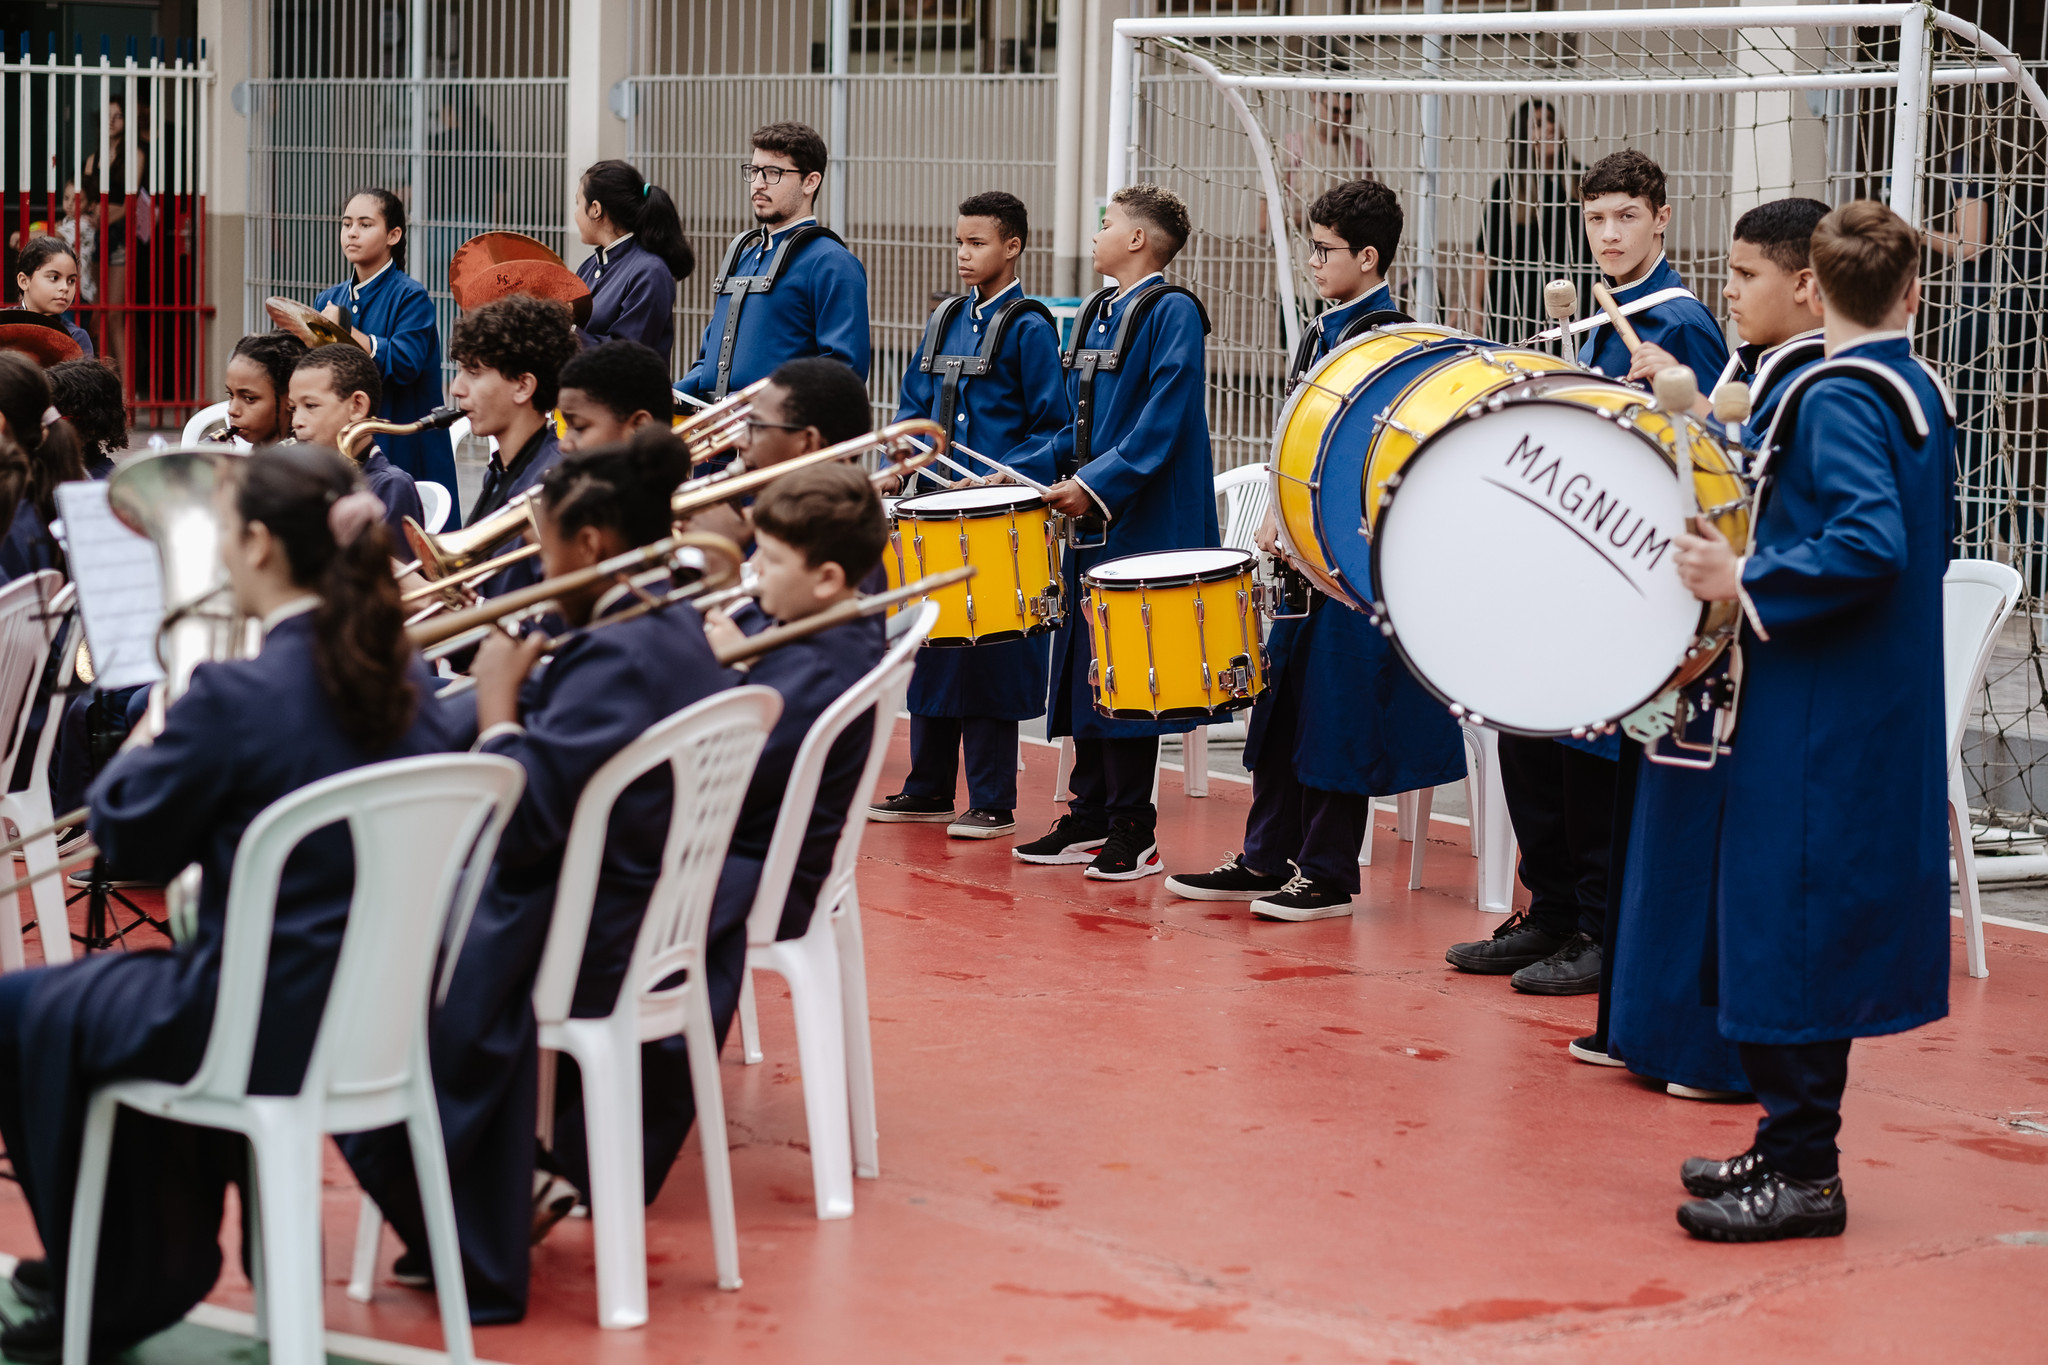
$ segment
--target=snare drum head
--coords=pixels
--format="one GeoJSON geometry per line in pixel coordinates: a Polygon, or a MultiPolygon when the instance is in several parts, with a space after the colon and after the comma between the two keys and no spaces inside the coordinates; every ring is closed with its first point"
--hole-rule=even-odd
{"type": "Polygon", "coordinates": [[[1702,606],[1678,580],[1674,538],[1684,525],[1683,504],[1672,468],[1649,436],[1622,427],[1592,407],[1535,399],[1453,421],[1418,450],[1389,492],[1371,551],[1386,623],[1411,670],[1440,697],[1507,731],[1552,736],[1614,722],[1656,694],[1679,666],[1702,621],[1702,606]]]}
{"type": "Polygon", "coordinates": [[[971,516],[992,515],[1044,503],[1041,495],[1031,489],[1004,485],[991,485],[938,491],[899,501],[894,509],[896,517],[914,519],[942,519],[962,515],[971,516]]]}
{"type": "Polygon", "coordinates": [[[1082,576],[1086,582],[1111,587],[1144,585],[1157,586],[1218,580],[1252,572],[1256,558],[1249,552],[1223,548],[1198,548],[1136,554],[1102,562],[1082,576]]]}

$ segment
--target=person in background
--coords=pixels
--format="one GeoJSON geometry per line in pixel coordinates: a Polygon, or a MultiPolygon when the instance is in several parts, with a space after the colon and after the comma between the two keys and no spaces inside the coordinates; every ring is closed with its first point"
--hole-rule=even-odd
{"type": "Polygon", "coordinates": [[[627,162],[614,159],[597,162],[583,173],[577,189],[574,226],[582,243],[595,249],[575,270],[591,291],[591,313],[579,332],[586,346],[616,339],[637,342],[656,352],[666,373],[671,363],[677,283],[693,274],[695,259],[671,197],[627,162]]]}
{"type": "Polygon", "coordinates": [[[644,427],[670,428],[674,404],[667,364],[654,350],[634,340],[611,340],[587,348],[574,355],[561,367],[556,405],[560,418],[557,440],[563,453],[625,441],[644,427]]]}
{"type": "Polygon", "coordinates": [[[99,360],[82,359],[58,363],[46,371],[56,409],[69,422],[81,442],[84,466],[90,478],[104,479],[113,471],[114,453],[126,449],[129,438],[126,409],[118,376],[99,360]]]}
{"type": "Polygon", "coordinates": [[[290,384],[297,365],[308,353],[308,348],[294,336],[282,331],[250,334],[238,340],[224,372],[230,435],[256,447],[294,440],[290,384]]]}
{"type": "MultiPolygon", "coordinates": [[[[755,396],[739,452],[746,469],[764,469],[860,436],[874,428],[873,413],[864,381],[844,363],[821,356],[787,361],[773,372],[766,387],[755,396]]],[[[732,500],[702,510],[689,519],[687,529],[724,535],[744,548],[753,544],[753,530],[747,509],[732,500]]]]}
{"type": "MultiPolygon", "coordinates": [[[[289,387],[293,436],[300,442],[339,450],[342,433],[348,424],[369,416],[378,407],[380,379],[375,361],[361,351],[340,344],[313,348],[296,363],[289,387]]],[[[414,479],[389,461],[379,445],[372,443],[344,453],[358,464],[368,488],[385,507],[385,518],[394,545],[404,545],[404,521],[424,522],[424,512],[414,479]]]]}
{"type": "Polygon", "coordinates": [[[8,581],[45,568],[66,569],[63,551],[49,528],[57,516],[54,492],[60,483],[88,478],[78,438],[70,424],[57,415],[48,376],[31,358],[15,352],[0,352],[0,413],[8,433],[29,459],[30,471],[27,488],[0,546],[0,575],[8,581]]]}
{"type": "Polygon", "coordinates": [[[80,276],[79,263],[72,247],[56,236],[40,236],[30,240],[19,255],[16,282],[21,307],[30,312],[57,318],[87,358],[94,358],[95,352],[91,336],[69,318],[69,311],[77,301],[80,276]]]}
{"type": "Polygon", "coordinates": [[[1479,262],[1470,272],[1466,302],[1468,330],[1503,344],[1517,344],[1549,324],[1543,301],[1544,286],[1553,279],[1569,279],[1577,286],[1582,306],[1590,307],[1588,255],[1577,185],[1580,166],[1570,155],[1555,106],[1544,100],[1523,100],[1513,114],[1509,140],[1512,171],[1495,178],[1489,192],[1481,234],[1473,248],[1479,262]]]}
{"type": "MultiPolygon", "coordinates": [[[[367,187],[351,196],[344,207],[339,232],[341,251],[351,268],[351,278],[320,293],[313,306],[346,328],[376,364],[383,393],[374,414],[397,423],[411,422],[442,405],[441,344],[433,303],[424,286],[406,272],[407,220],[404,203],[389,189],[367,187]]],[[[452,446],[445,429],[385,437],[385,453],[393,466],[414,479],[441,483],[453,501],[459,496],[452,446]]]]}

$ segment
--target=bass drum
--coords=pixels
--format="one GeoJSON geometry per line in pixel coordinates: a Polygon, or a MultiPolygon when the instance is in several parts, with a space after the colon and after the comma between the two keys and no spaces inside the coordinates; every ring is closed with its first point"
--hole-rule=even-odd
{"type": "Polygon", "coordinates": [[[1553,370],[1571,370],[1570,364],[1544,352],[1490,346],[1462,333],[1419,323],[1376,328],[1335,350],[1306,375],[1282,411],[1270,466],[1274,501],[1288,553],[1322,592],[1363,612],[1372,600],[1369,542],[1360,536],[1374,519],[1385,480],[1413,454],[1418,442],[1475,400],[1493,390],[1553,370]]]}
{"type": "Polygon", "coordinates": [[[1698,422],[1675,424],[1636,389],[1591,377],[1578,384],[1545,382],[1534,395],[1476,405],[1421,444],[1387,486],[1371,550],[1379,622],[1416,676],[1461,716],[1506,732],[1540,737],[1601,733],[1667,692],[1703,675],[1732,638],[1739,613],[1735,603],[1702,604],[1681,584],[1674,566],[1675,536],[1685,528],[1688,507],[1675,472],[1683,441],[1697,506],[1735,546],[1749,541],[1749,492],[1734,455],[1698,422]]]}

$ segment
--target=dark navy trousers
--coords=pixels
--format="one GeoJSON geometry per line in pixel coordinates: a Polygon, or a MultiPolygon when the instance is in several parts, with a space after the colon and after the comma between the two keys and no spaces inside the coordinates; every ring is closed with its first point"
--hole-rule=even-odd
{"type": "Polygon", "coordinates": [[[1531,894],[1528,924],[1563,937],[1581,931],[1600,942],[1604,935],[1618,763],[1552,740],[1502,734],[1498,745],[1504,793],[1519,846],[1521,879],[1531,894]]]}
{"type": "Polygon", "coordinates": [[[1157,737],[1097,739],[1077,738],[1073,740],[1074,759],[1069,781],[1070,813],[1092,827],[1107,830],[1112,823],[1133,823],[1149,833],[1156,828],[1157,811],[1151,797],[1158,756],[1157,737]]]}
{"type": "Polygon", "coordinates": [[[1295,758],[1306,669],[1298,658],[1279,673],[1258,766],[1253,773],[1253,798],[1245,836],[1243,865],[1264,876],[1287,876],[1290,861],[1312,882],[1339,887],[1355,897],[1362,890],[1357,858],[1371,820],[1371,797],[1304,786],[1296,777],[1295,758]]]}
{"type": "Polygon", "coordinates": [[[960,759],[964,752],[969,808],[1013,812],[1017,797],[1018,721],[983,717],[932,717],[913,714],[910,720],[911,769],[902,789],[906,795],[952,802],[955,798],[960,759]]]}
{"type": "Polygon", "coordinates": [[[1838,1174],[1839,1150],[1835,1142],[1841,1126],[1840,1108],[1846,1085],[1851,1040],[1843,1039],[1791,1045],[1738,1043],[1742,1066],[1765,1113],[1757,1128],[1756,1147],[1770,1166],[1782,1174],[1801,1180],[1826,1180],[1838,1174]]]}

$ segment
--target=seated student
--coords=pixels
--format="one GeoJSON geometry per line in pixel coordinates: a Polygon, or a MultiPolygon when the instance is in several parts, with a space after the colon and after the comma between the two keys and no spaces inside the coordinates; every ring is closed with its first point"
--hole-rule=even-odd
{"type": "MultiPolygon", "coordinates": [[[[1244,852],[1209,872],[1169,876],[1165,887],[1185,899],[1248,902],[1256,918],[1295,922],[1348,915],[1361,888],[1357,855],[1372,826],[1372,798],[1456,781],[1465,774],[1465,748],[1457,721],[1417,682],[1366,615],[1316,593],[1308,619],[1275,621],[1269,640],[1269,680],[1250,715],[1244,762],[1254,775],[1244,852]]],[[[1377,181],[1355,180],[1323,193],[1309,208],[1312,271],[1318,291],[1328,302],[1295,357],[1294,380],[1364,327],[1408,319],[1396,310],[1384,277],[1399,246],[1404,216],[1393,191],[1377,181]]],[[[1278,512],[1270,510],[1256,537],[1267,554],[1278,552],[1278,512]]]]}
{"type": "MultiPolygon", "coordinates": [[[[1516,991],[1549,995],[1592,994],[1600,989],[1614,845],[1626,833],[1616,801],[1622,739],[1614,734],[1592,739],[1536,739],[1502,734],[1499,749],[1504,791],[1520,849],[1522,880],[1531,892],[1531,905],[1502,922],[1490,939],[1454,944],[1445,957],[1463,972],[1509,976],[1516,991]]],[[[1580,187],[1588,243],[1622,312],[1646,344],[1634,355],[1597,305],[1574,330],[1583,336],[1577,360],[1607,375],[1647,384],[1657,369],[1674,361],[1692,369],[1703,392],[1712,389],[1728,357],[1720,326],[1665,259],[1664,242],[1672,212],[1661,167],[1631,148],[1602,158],[1585,174],[1580,187]]]]}
{"type": "MultiPolygon", "coordinates": [[[[374,360],[358,348],[328,344],[311,350],[295,364],[289,386],[292,431],[297,441],[339,450],[342,432],[349,423],[375,415],[379,400],[380,379],[374,360]]],[[[423,506],[413,477],[390,462],[378,444],[367,444],[350,454],[358,463],[368,488],[380,499],[395,545],[403,542],[405,519],[424,520],[423,506]]]]}
{"type": "Polygon", "coordinates": [[[1679,576],[1700,600],[1741,603],[1743,688],[1718,841],[1714,981],[1721,1033],[1738,1044],[1743,1071],[1765,1113],[1750,1149],[1730,1159],[1690,1158],[1679,1175],[1697,1201],[1679,1207],[1678,1222],[1697,1238],[1744,1242],[1841,1234],[1847,1222],[1837,1140],[1852,1039],[1900,1033],[1946,1016],[1951,962],[1942,595],[1954,498],[1954,414],[1942,384],[1913,352],[1909,329],[1920,302],[1921,236],[1883,204],[1861,199],[1831,211],[1813,230],[1809,255],[1824,303],[1827,358],[1801,376],[1779,405],[1749,553],[1744,556],[1707,523],[1677,539],[1679,576]]]}
{"type": "Polygon", "coordinates": [[[71,426],[82,444],[85,468],[90,478],[104,479],[114,470],[114,453],[127,449],[129,437],[128,419],[119,376],[108,366],[95,359],[80,359],[52,365],[45,373],[52,390],[53,405],[71,426]]]}
{"type": "MultiPolygon", "coordinates": [[[[769,377],[769,384],[753,399],[753,416],[741,438],[740,457],[747,469],[764,469],[860,436],[875,428],[865,383],[852,368],[830,357],[809,357],[784,362],[769,377]]],[[[744,548],[752,544],[753,532],[744,508],[728,502],[703,510],[689,519],[688,530],[726,535],[744,548]]]]}
{"type": "MultiPolygon", "coordinates": [[[[557,401],[560,368],[579,350],[569,309],[560,303],[515,293],[464,314],[455,326],[448,354],[458,367],[449,389],[450,399],[470,420],[474,436],[497,440],[476,499],[463,524],[474,525],[502,508],[509,500],[537,486],[562,453],[548,414],[557,401]]],[[[490,597],[540,581],[541,567],[531,558],[506,568],[475,587],[479,596],[490,597]]],[[[510,549],[510,540],[497,551],[510,549]]]]}
{"type": "Polygon", "coordinates": [[[561,368],[556,407],[562,420],[557,438],[562,453],[625,441],[649,424],[668,430],[673,413],[673,394],[665,365],[655,351],[633,340],[604,341],[571,357],[561,368]]]}
{"type": "MultiPolygon", "coordinates": [[[[1707,1100],[1734,1099],[1748,1091],[1735,1044],[1719,1035],[1715,1009],[1700,1000],[1701,961],[1713,917],[1711,864],[1729,766],[1725,756],[1706,770],[1647,762],[1636,744],[1623,745],[1620,809],[1631,813],[1628,838],[1611,874],[1620,885],[1606,942],[1605,1029],[1571,1044],[1572,1055],[1583,1061],[1615,1063],[1662,1082],[1674,1097],[1707,1100]]],[[[1791,379],[1822,358],[1820,294],[1809,261],[1809,240],[1829,206],[1814,199],[1793,198],[1769,202],[1746,212],[1735,224],[1724,297],[1743,344],[1721,377],[1752,383],[1751,430],[1765,430],[1791,379]]],[[[1688,736],[1696,744],[1712,738],[1710,723],[1688,736]]]]}
{"type": "MultiPolygon", "coordinates": [[[[526,1310],[530,1243],[575,1203],[573,1192],[535,1175],[537,1033],[530,997],[547,935],[569,826],[585,784],[596,770],[654,723],[733,683],[733,675],[716,664],[693,609],[680,605],[576,635],[539,667],[544,632],[519,641],[497,633],[478,650],[475,693],[449,707],[477,736],[477,749],[517,759],[527,771],[527,783],[470,924],[444,1000],[431,1016],[429,1039],[473,1321],[516,1322],[526,1310]]],[[[649,430],[629,444],[589,448],[550,466],[540,485],[538,521],[543,569],[549,578],[587,567],[668,534],[668,497],[689,465],[682,443],[665,431],[649,430]]],[[[613,810],[573,1012],[591,1016],[609,1013],[659,869],[671,808],[670,774],[662,767],[630,787],[613,810]]],[[[341,1144],[359,1179],[407,1246],[394,1272],[403,1282],[428,1283],[427,1243],[407,1138],[396,1128],[344,1138],[341,1144]]],[[[567,627],[582,627],[636,603],[626,586],[600,583],[555,599],[567,627]]]]}
{"type": "MultiPolygon", "coordinates": [[[[90,1090],[116,1079],[188,1080],[202,1059],[215,1006],[226,909],[238,842],[256,815],[275,801],[315,781],[374,762],[447,750],[439,717],[424,705],[428,677],[405,637],[379,506],[351,467],[328,450],[265,450],[235,464],[217,502],[223,524],[220,548],[237,606],[267,628],[258,658],[200,665],[156,740],[120,754],[93,787],[89,828],[110,861],[162,882],[195,862],[205,870],[193,934],[169,949],[135,949],[0,977],[0,1129],[48,1259],[21,1263],[14,1278],[38,1312],[0,1333],[0,1348],[14,1361],[57,1360],[77,1157],[90,1090]]],[[[247,1146],[233,1134],[170,1123],[130,1111],[120,1115],[109,1174],[91,1358],[106,1359],[182,1318],[217,1281],[225,1186],[247,1160],[247,1146]]],[[[248,1078],[252,1094],[294,1094],[309,1059],[352,896],[354,858],[346,832],[337,826],[309,836],[293,855],[277,897],[262,1012],[248,1078]]]]}
{"type": "Polygon", "coordinates": [[[0,580],[8,581],[45,568],[65,569],[62,550],[48,526],[57,516],[54,492],[59,483],[88,478],[77,438],[69,423],[58,417],[51,419],[55,398],[45,371],[27,356],[16,352],[0,352],[0,420],[30,461],[30,483],[0,546],[0,580]]]}
{"type": "Polygon", "coordinates": [[[93,358],[96,353],[89,333],[70,319],[69,312],[78,298],[79,265],[72,247],[59,237],[39,236],[30,240],[20,253],[16,281],[21,307],[28,311],[59,319],[73,341],[79,345],[85,358],[93,358]]]}
{"type": "MultiPolygon", "coordinates": [[[[293,424],[294,412],[290,397],[291,378],[299,362],[309,353],[306,345],[288,332],[275,331],[242,336],[230,356],[224,375],[230,436],[255,447],[294,441],[293,424]]],[[[405,547],[401,538],[394,546],[402,553],[405,547]]]]}

